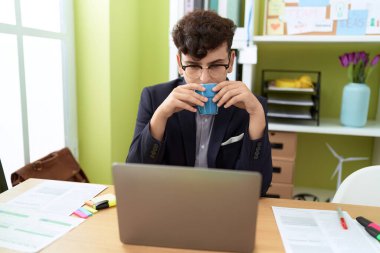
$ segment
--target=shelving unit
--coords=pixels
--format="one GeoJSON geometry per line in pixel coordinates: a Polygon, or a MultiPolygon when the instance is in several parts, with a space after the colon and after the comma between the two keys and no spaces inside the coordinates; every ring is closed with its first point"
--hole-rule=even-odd
{"type": "MultiPolygon", "coordinates": [[[[291,43],[297,44],[312,43],[340,44],[355,43],[380,43],[380,36],[376,35],[366,36],[340,36],[336,35],[332,36],[328,35],[319,36],[315,35],[283,35],[279,36],[255,35],[249,38],[247,36],[247,25],[249,22],[249,17],[253,20],[255,20],[254,16],[255,10],[260,2],[252,0],[245,0],[245,17],[244,26],[237,29],[233,45],[233,47],[241,51],[247,48],[253,48],[257,47],[260,51],[260,45],[268,44],[291,43]],[[249,15],[251,11],[252,15],[249,15]]],[[[376,119],[368,122],[366,126],[361,128],[355,128],[345,127],[341,125],[338,118],[334,119],[324,118],[320,118],[320,126],[310,125],[289,124],[269,123],[269,130],[274,131],[297,132],[302,133],[325,134],[373,137],[375,138],[373,149],[372,164],[380,164],[380,97],[378,101],[376,119]]],[[[184,0],[170,0],[170,31],[178,20],[184,13],[184,0]]],[[[169,31],[170,41],[170,62],[169,75],[170,79],[178,77],[176,58],[177,50],[173,43],[169,31]]],[[[243,64],[242,80],[248,87],[253,89],[254,68],[254,64],[243,64]]],[[[253,24],[250,29],[249,33],[254,35],[253,24]]]]}
{"type": "MultiPolygon", "coordinates": [[[[320,126],[308,126],[297,124],[289,124],[269,123],[269,130],[274,131],[282,131],[306,133],[321,134],[331,134],[338,135],[357,136],[374,137],[374,142],[372,160],[372,165],[380,164],[380,99],[379,97],[377,107],[377,112],[375,120],[369,120],[365,127],[359,128],[341,126],[339,118],[334,119],[324,118],[320,118],[320,126]]],[[[281,44],[300,43],[323,43],[334,44],[338,43],[342,44],[353,43],[376,43],[380,44],[380,36],[304,36],[300,35],[288,36],[266,36],[255,36],[253,39],[255,44],[257,44],[259,49],[261,44],[276,44],[283,43],[281,44]]]]}
{"type": "Polygon", "coordinates": [[[319,126],[291,124],[271,123],[269,125],[269,130],[272,131],[298,132],[301,133],[326,134],[343,135],[352,136],[356,136],[371,137],[380,138],[380,122],[376,121],[368,121],[366,126],[362,128],[345,127],[340,124],[339,119],[321,118],[319,126]]]}
{"type": "Polygon", "coordinates": [[[306,35],[282,36],[273,36],[265,35],[263,36],[254,36],[253,40],[256,44],[263,43],[273,42],[280,43],[290,43],[294,42],[307,43],[380,43],[380,36],[325,36],[327,35],[320,36],[310,35],[304,36],[306,35]]]}

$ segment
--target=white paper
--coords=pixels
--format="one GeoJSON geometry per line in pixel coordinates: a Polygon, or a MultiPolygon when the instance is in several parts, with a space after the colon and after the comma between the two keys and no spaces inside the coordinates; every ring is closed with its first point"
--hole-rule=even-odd
{"type": "Polygon", "coordinates": [[[281,0],[270,0],[268,3],[268,15],[271,16],[279,16],[283,14],[285,6],[285,3],[281,0]]]}
{"type": "Polygon", "coordinates": [[[275,110],[269,109],[267,115],[271,117],[287,118],[300,119],[312,119],[311,113],[307,111],[305,112],[299,111],[301,112],[292,112],[284,110],[275,110]]]}
{"type": "Polygon", "coordinates": [[[291,19],[286,22],[287,28],[287,34],[291,35],[307,33],[315,31],[314,30],[314,22],[311,21],[306,19],[304,20],[299,20],[291,19]]]}
{"type": "Polygon", "coordinates": [[[313,31],[316,32],[332,32],[333,30],[333,20],[329,19],[331,20],[323,20],[315,22],[314,25],[313,31]]]}
{"type": "Polygon", "coordinates": [[[303,92],[307,93],[314,92],[314,89],[312,88],[286,88],[280,87],[270,86],[269,85],[268,90],[273,91],[288,91],[303,92]]]}
{"type": "Polygon", "coordinates": [[[350,0],[350,9],[353,10],[366,10],[368,7],[367,8],[368,2],[367,0],[350,0]]]}
{"type": "Polygon", "coordinates": [[[6,203],[21,209],[25,209],[69,216],[80,207],[83,206],[84,202],[92,198],[108,187],[104,185],[71,182],[51,180],[47,180],[14,198],[6,203]]]}
{"type": "Polygon", "coordinates": [[[287,31],[289,35],[296,34],[300,34],[304,33],[313,32],[316,30],[316,24],[326,22],[326,7],[285,7],[285,18],[287,25],[287,31]]]}
{"type": "Polygon", "coordinates": [[[380,34],[380,3],[371,3],[369,4],[368,5],[368,14],[367,25],[366,34],[380,34]]]}
{"type": "Polygon", "coordinates": [[[307,106],[314,106],[314,102],[310,99],[291,99],[273,98],[269,97],[267,101],[268,103],[273,104],[290,105],[307,106]]]}
{"type": "Polygon", "coordinates": [[[39,251],[84,221],[83,219],[74,217],[50,214],[18,209],[5,204],[0,204],[0,248],[5,248],[25,252],[35,252],[39,251]]]}
{"type": "Polygon", "coordinates": [[[284,246],[287,253],[306,253],[310,252],[339,253],[355,253],[362,252],[371,253],[379,252],[380,246],[378,242],[373,237],[372,239],[364,235],[355,221],[351,218],[347,212],[343,212],[348,229],[344,230],[341,226],[337,211],[325,210],[306,209],[275,207],[272,206],[277,225],[279,229],[284,246]]]}
{"type": "Polygon", "coordinates": [[[348,19],[349,6],[349,2],[346,0],[335,0],[330,3],[330,19],[335,20],[344,20],[348,19]]]}

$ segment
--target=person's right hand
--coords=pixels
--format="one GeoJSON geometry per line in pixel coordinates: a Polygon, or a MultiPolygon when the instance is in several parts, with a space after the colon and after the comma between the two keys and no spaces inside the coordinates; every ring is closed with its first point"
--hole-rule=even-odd
{"type": "Polygon", "coordinates": [[[173,114],[182,110],[187,110],[191,112],[196,112],[196,108],[193,107],[197,105],[204,106],[204,102],[208,100],[207,98],[195,92],[195,90],[203,91],[206,89],[202,85],[195,83],[190,83],[188,84],[180,85],[174,89],[172,91],[169,95],[157,109],[162,117],[168,118],[172,116],[173,114]]]}

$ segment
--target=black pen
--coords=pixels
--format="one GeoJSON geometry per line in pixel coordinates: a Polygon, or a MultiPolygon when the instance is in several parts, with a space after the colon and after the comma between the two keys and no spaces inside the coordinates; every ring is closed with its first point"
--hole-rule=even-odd
{"type": "Polygon", "coordinates": [[[375,238],[380,242],[380,232],[372,227],[365,227],[365,229],[371,236],[375,238]]]}

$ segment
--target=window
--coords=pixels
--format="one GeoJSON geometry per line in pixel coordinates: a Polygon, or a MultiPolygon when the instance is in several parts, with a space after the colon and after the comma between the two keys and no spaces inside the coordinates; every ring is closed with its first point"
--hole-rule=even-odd
{"type": "Polygon", "coordinates": [[[11,173],[25,164],[42,157],[51,152],[67,146],[77,155],[75,78],[73,44],[73,15],[72,0],[0,0],[0,156],[9,187],[11,173]]]}

